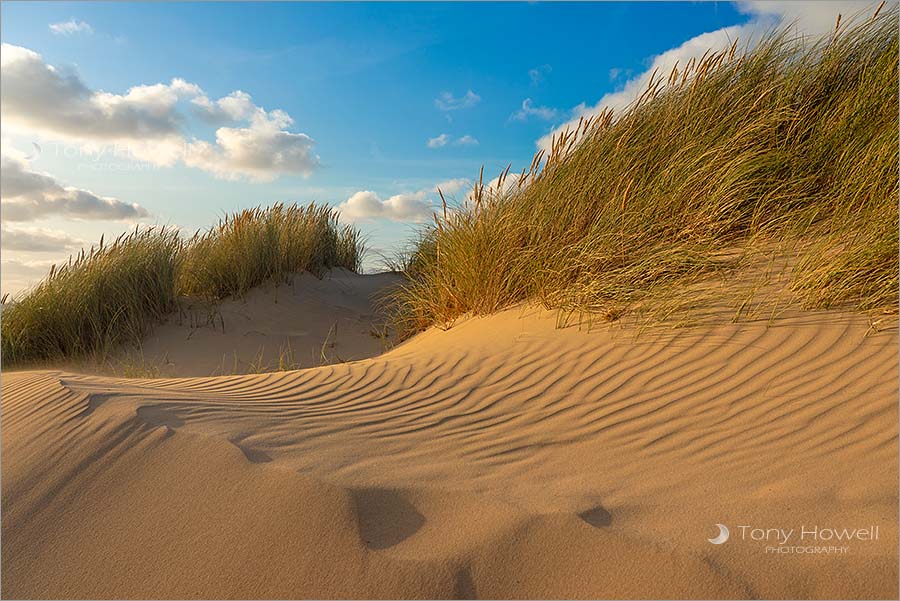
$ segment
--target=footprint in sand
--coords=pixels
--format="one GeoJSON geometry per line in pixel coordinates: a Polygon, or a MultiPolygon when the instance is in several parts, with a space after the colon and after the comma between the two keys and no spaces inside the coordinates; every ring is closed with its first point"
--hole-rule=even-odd
{"type": "Polygon", "coordinates": [[[425,518],[415,507],[395,490],[374,489],[360,489],[352,491],[352,501],[357,518],[357,523],[360,537],[369,549],[381,550],[392,547],[413,535],[425,524],[425,518]]]}
{"type": "Polygon", "coordinates": [[[600,504],[595,507],[580,513],[578,515],[583,521],[596,528],[602,528],[609,527],[612,522],[612,515],[604,508],[600,504]]]}

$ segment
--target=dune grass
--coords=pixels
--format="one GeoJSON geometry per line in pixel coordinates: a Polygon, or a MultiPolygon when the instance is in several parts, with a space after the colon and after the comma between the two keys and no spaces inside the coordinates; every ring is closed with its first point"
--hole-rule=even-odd
{"type": "Polygon", "coordinates": [[[192,240],[183,253],[184,264],[179,273],[179,288],[183,294],[215,301],[231,296],[239,296],[261,283],[271,280],[284,281],[289,274],[305,271],[321,276],[324,271],[333,267],[340,267],[359,272],[362,258],[362,246],[359,231],[352,227],[339,225],[336,212],[328,206],[286,206],[279,204],[265,209],[249,209],[226,217],[213,228],[192,240]]]}
{"type": "Polygon", "coordinates": [[[183,244],[176,230],[162,228],[149,228],[124,235],[110,245],[101,244],[58,267],[54,266],[47,277],[20,299],[12,303],[4,303],[2,311],[2,358],[6,365],[46,359],[72,358],[92,354],[120,343],[140,340],[165,315],[175,309],[177,296],[176,281],[183,244]]]}
{"type": "Polygon", "coordinates": [[[401,329],[408,334],[435,324],[445,324],[465,313],[485,314],[527,299],[565,310],[614,318],[680,291],[678,287],[724,269],[740,269],[744,259],[785,241],[800,241],[790,277],[790,294],[807,308],[896,309],[898,285],[898,57],[897,8],[845,25],[813,45],[791,38],[787,30],[774,32],[748,51],[739,53],[737,44],[655,78],[641,98],[620,114],[603,113],[554,138],[551,151],[536,155],[530,168],[517,175],[505,173],[495,187],[485,187],[481,176],[465,202],[436,216],[404,263],[409,282],[394,299],[401,329]]]}
{"type": "Polygon", "coordinates": [[[325,270],[338,266],[358,272],[364,248],[358,230],[338,224],[337,212],[328,207],[310,205],[305,207],[279,205],[248,210],[225,217],[215,228],[184,240],[175,229],[152,227],[133,231],[109,245],[102,244],[58,267],[54,266],[46,278],[15,301],[2,303],[2,358],[6,367],[42,361],[89,357],[101,360],[118,345],[139,343],[152,327],[178,308],[179,298],[190,297],[212,302],[231,296],[239,296],[265,281],[282,281],[292,272],[308,271],[321,276],[325,270]]]}
{"type": "MultiPolygon", "coordinates": [[[[400,332],[407,334],[472,313],[490,313],[524,300],[537,300],[546,306],[613,319],[681,293],[703,276],[744,268],[748,259],[787,245],[796,249],[789,278],[790,295],[805,307],[896,311],[898,283],[898,60],[897,7],[846,25],[812,45],[791,38],[786,31],[775,32],[747,52],[738,52],[737,44],[655,78],[640,99],[619,115],[605,112],[560,135],[519,175],[504,174],[495,188],[486,187],[481,177],[464,204],[444,210],[419,236],[411,252],[398,263],[410,279],[393,297],[400,332]]],[[[45,280],[2,310],[2,356],[7,365],[101,354],[122,343],[136,343],[186,295],[214,302],[303,269],[317,274],[336,266],[358,271],[363,249],[358,230],[339,226],[336,213],[328,207],[277,206],[229,215],[213,228],[186,241],[165,227],[137,231],[54,268],[45,280]]]]}

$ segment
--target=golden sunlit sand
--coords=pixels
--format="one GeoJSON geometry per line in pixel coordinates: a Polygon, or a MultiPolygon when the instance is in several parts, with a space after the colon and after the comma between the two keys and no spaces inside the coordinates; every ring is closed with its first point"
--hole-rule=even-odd
{"type": "MultiPolygon", "coordinates": [[[[873,332],[865,316],[827,311],[789,315],[774,321],[638,331],[627,325],[556,329],[556,314],[521,306],[489,317],[469,318],[446,330],[432,328],[381,356],[295,371],[235,376],[132,380],[48,370],[4,373],[2,385],[2,595],[7,598],[284,598],[377,597],[598,598],[897,597],[897,331],[873,332]],[[801,528],[856,530],[849,542],[797,540],[801,528]],[[845,553],[766,553],[766,547],[792,546],[849,547],[845,553]],[[788,545],[751,538],[751,529],[796,529],[788,545]],[[730,541],[714,546],[718,523],[730,528],[730,541]],[[878,528],[878,540],[864,540],[861,529],[878,528]]],[[[314,311],[290,326],[316,328],[365,314],[375,288],[367,276],[338,275],[321,282],[317,293],[344,300],[330,317],[314,311]]],[[[195,369],[216,364],[224,347],[201,341],[190,347],[195,369]]],[[[256,299],[253,309],[275,314],[256,299]]],[[[167,338],[163,327],[152,346],[167,338]]]]}

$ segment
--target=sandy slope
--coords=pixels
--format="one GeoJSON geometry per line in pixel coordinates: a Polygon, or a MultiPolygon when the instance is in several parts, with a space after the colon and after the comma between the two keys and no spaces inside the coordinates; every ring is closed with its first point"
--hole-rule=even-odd
{"type": "Polygon", "coordinates": [[[388,273],[358,275],[343,269],[334,269],[320,279],[308,274],[296,275],[288,285],[261,287],[250,291],[245,298],[225,301],[212,310],[200,304],[174,315],[147,338],[138,352],[125,352],[111,362],[118,372],[134,370],[172,377],[253,373],[278,368],[280,362],[296,369],[372,357],[385,351],[384,324],[378,310],[378,300],[391,287],[400,282],[401,275],[388,273]]]}
{"type": "Polygon", "coordinates": [[[2,593],[4,597],[626,597],[705,598],[730,597],[897,597],[897,449],[898,343],[895,331],[866,336],[868,321],[858,316],[818,314],[760,323],[645,333],[636,339],[628,329],[555,330],[553,315],[516,309],[488,318],[471,319],[447,331],[432,330],[380,357],[300,371],[262,375],[156,380],[122,380],[49,371],[6,374],[2,383],[2,593]],[[765,554],[765,542],[741,539],[741,525],[763,528],[844,528],[879,527],[878,541],[853,540],[846,554],[765,554]],[[709,543],[718,522],[730,526],[732,539],[719,547],[709,543]]]}

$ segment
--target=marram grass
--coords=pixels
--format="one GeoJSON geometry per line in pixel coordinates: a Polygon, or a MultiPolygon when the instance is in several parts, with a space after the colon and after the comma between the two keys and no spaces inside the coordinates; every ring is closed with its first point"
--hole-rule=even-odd
{"type": "Polygon", "coordinates": [[[336,212],[328,206],[286,206],[279,204],[265,209],[249,209],[226,217],[206,233],[198,236],[187,245],[183,253],[184,264],[178,278],[179,289],[183,294],[213,300],[240,295],[268,280],[283,280],[291,273],[306,271],[319,275],[333,267],[340,267],[359,272],[362,258],[362,246],[359,231],[352,227],[339,225],[336,212]]]}
{"type": "MultiPolygon", "coordinates": [[[[786,31],[776,32],[748,52],[738,53],[736,45],[654,79],[639,100],[621,114],[603,113],[556,137],[549,152],[536,155],[530,168],[517,175],[506,174],[496,189],[485,189],[481,177],[464,205],[435,216],[435,225],[421,232],[411,253],[400,261],[409,281],[392,299],[402,332],[409,333],[471,313],[489,313],[530,298],[564,310],[613,318],[686,291],[703,277],[774,248],[795,247],[788,292],[805,307],[896,311],[898,296],[898,9],[892,8],[875,17],[842,26],[812,46],[790,38],[786,31]]],[[[2,310],[2,356],[6,365],[105,354],[115,345],[139,342],[186,295],[213,301],[242,294],[257,285],[303,269],[318,274],[334,266],[358,271],[363,249],[358,230],[340,226],[332,208],[277,205],[230,215],[209,231],[185,241],[175,231],[162,228],[138,230],[52,270],[44,281],[2,310]]]]}
{"type": "Polygon", "coordinates": [[[163,228],[149,228],[124,235],[111,244],[104,245],[102,239],[99,246],[70,259],[67,263],[51,268],[49,275],[20,299],[2,306],[2,357],[6,365],[32,360],[81,356],[123,342],[140,340],[158,320],[174,309],[177,294],[175,285],[182,242],[176,231],[163,228]]]}
{"type": "Polygon", "coordinates": [[[492,190],[484,188],[481,177],[463,205],[435,217],[404,264],[410,281],[394,299],[401,330],[410,333],[469,313],[486,314],[525,300],[536,300],[552,308],[613,318],[676,294],[688,284],[723,270],[722,256],[756,256],[788,241],[801,250],[793,258],[788,291],[803,307],[896,311],[898,295],[898,17],[896,7],[870,18],[843,25],[814,45],[791,38],[786,30],[775,32],[744,54],[736,45],[655,78],[641,98],[621,114],[605,112],[554,138],[552,151],[536,155],[531,167],[518,175],[506,173],[492,190]]]}
{"type": "Polygon", "coordinates": [[[330,207],[282,205],[248,210],[227,217],[209,231],[184,240],[175,229],[151,227],[122,236],[112,244],[90,249],[59,267],[54,266],[46,278],[15,301],[2,304],[2,358],[5,366],[48,360],[62,360],[83,357],[104,358],[116,345],[138,344],[153,326],[178,307],[178,298],[188,296],[214,302],[230,296],[239,296],[265,281],[281,281],[293,272],[309,271],[318,275],[335,266],[358,272],[364,248],[358,230],[338,224],[337,213],[330,207]]]}

